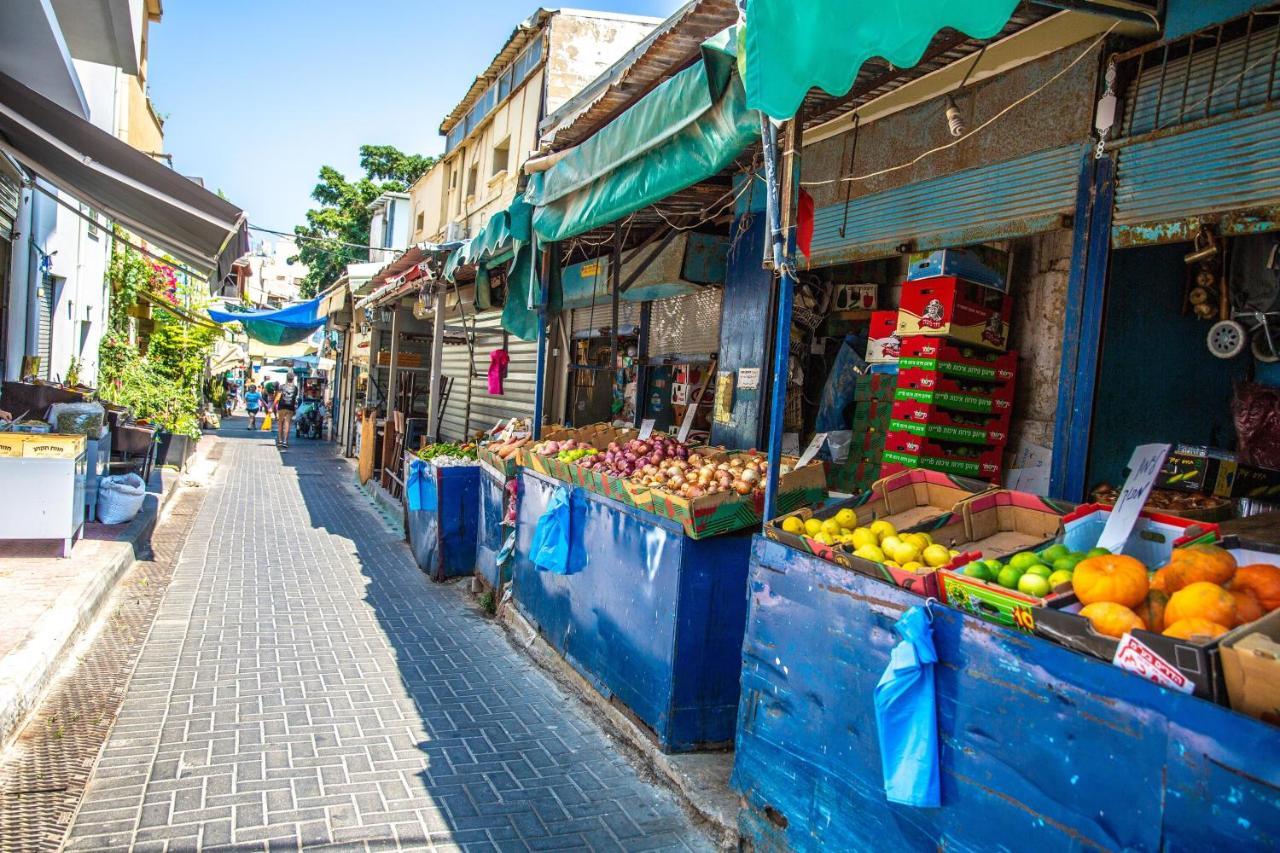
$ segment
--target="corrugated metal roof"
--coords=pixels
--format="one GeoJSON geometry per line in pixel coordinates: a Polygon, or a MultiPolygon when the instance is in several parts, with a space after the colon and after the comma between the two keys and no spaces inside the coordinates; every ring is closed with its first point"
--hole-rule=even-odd
{"type": "Polygon", "coordinates": [[[518,25],[492,60],[484,72],[477,76],[462,99],[446,116],[441,123],[439,131],[442,135],[447,135],[459,121],[463,118],[474,102],[495,79],[542,30],[547,21],[560,12],[539,7],[529,18],[518,25]]]}
{"type": "Polygon", "coordinates": [[[686,5],[669,17],[637,45],[581,91],[544,120],[539,128],[543,145],[549,149],[560,149],[580,143],[658,84],[686,66],[698,56],[701,43],[737,21],[737,10],[734,0],[691,0],[686,5]]]}

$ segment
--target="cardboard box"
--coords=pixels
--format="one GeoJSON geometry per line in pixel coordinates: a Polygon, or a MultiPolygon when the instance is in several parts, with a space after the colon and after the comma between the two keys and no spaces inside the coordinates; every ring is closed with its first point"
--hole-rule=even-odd
{"type": "Polygon", "coordinates": [[[900,370],[894,399],[902,399],[897,392],[906,391],[914,391],[991,401],[989,411],[1011,411],[1014,392],[1014,383],[989,383],[968,379],[961,379],[938,371],[918,368],[910,368],[900,370]]]}
{"type": "Polygon", "coordinates": [[[975,245],[970,247],[942,249],[926,253],[912,253],[908,258],[908,280],[919,280],[942,276],[954,276],[1002,292],[1007,291],[1007,273],[1009,269],[1010,255],[1006,251],[982,245],[975,245]]]}
{"type": "Polygon", "coordinates": [[[897,311],[872,311],[868,332],[869,336],[865,360],[869,363],[893,363],[898,361],[901,341],[897,334],[897,311]]]}
{"type": "Polygon", "coordinates": [[[877,520],[887,520],[901,533],[931,531],[949,520],[957,505],[975,494],[992,488],[988,483],[926,471],[908,471],[876,482],[870,490],[845,500],[828,504],[817,510],[806,507],[782,515],[765,525],[765,536],[841,566],[896,585],[925,596],[939,596],[938,582],[933,570],[916,573],[857,557],[846,549],[829,546],[805,534],[790,534],[781,527],[787,517],[828,519],[846,507],[858,513],[858,526],[865,526],[877,520]]]}
{"type": "Polygon", "coordinates": [[[1224,498],[1248,498],[1266,500],[1280,500],[1280,471],[1242,464],[1237,461],[1234,454],[1219,449],[1200,446],[1178,445],[1168,456],[1156,484],[1160,487],[1200,492],[1224,498]]]}
{"type": "Polygon", "coordinates": [[[1280,725],[1280,609],[1250,624],[1236,629],[1219,640],[1219,654],[1227,700],[1234,710],[1276,725],[1280,725]]]}
{"type": "Polygon", "coordinates": [[[894,404],[890,399],[880,401],[860,401],[856,403],[850,429],[856,434],[871,429],[879,429],[887,432],[887,427],[893,416],[894,404]]]}
{"type": "Polygon", "coordinates": [[[1013,383],[1016,377],[1018,355],[1016,351],[1000,353],[983,350],[974,347],[951,344],[942,338],[923,336],[914,336],[902,339],[899,349],[899,370],[911,368],[934,372],[953,378],[1005,385],[1013,383]]]}
{"type": "Polygon", "coordinates": [[[23,434],[6,432],[0,433],[0,458],[20,458],[23,454],[23,448],[27,435],[23,434]]]}
{"type": "Polygon", "coordinates": [[[967,444],[939,443],[934,440],[901,431],[892,431],[888,433],[882,460],[886,464],[899,465],[909,468],[921,468],[985,480],[997,480],[1002,470],[1003,448],[967,444]]]}
{"type": "Polygon", "coordinates": [[[998,623],[1030,632],[1034,627],[1034,608],[1045,603],[1042,599],[964,575],[961,569],[973,560],[980,558],[1002,559],[1018,552],[1046,547],[1054,541],[1063,529],[1063,516],[1072,509],[1072,505],[1010,490],[995,490],[971,498],[959,507],[958,517],[934,532],[934,539],[963,554],[949,567],[939,572],[944,600],[952,606],[998,623]]]}
{"type": "Polygon", "coordinates": [[[939,441],[973,444],[996,447],[1003,447],[1008,443],[1011,409],[1006,409],[994,414],[956,413],[934,405],[908,400],[894,402],[888,428],[893,431],[906,433],[939,441]]]}
{"type": "Polygon", "coordinates": [[[30,434],[25,436],[25,440],[22,445],[22,457],[27,458],[74,459],[85,453],[87,438],[82,434],[30,434]]]}
{"type": "Polygon", "coordinates": [[[897,384],[897,378],[896,371],[892,372],[869,372],[858,377],[855,382],[855,401],[891,401],[894,397],[897,384]]]}
{"type": "Polygon", "coordinates": [[[1012,304],[1010,298],[999,292],[953,277],[935,277],[906,283],[903,287],[897,321],[897,332],[900,337],[923,336],[943,337],[998,351],[1004,351],[1007,347],[1012,304]]]}

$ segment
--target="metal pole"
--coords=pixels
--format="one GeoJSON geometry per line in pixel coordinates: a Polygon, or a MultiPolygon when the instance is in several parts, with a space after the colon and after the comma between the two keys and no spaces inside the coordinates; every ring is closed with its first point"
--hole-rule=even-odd
{"type": "Polygon", "coordinates": [[[389,364],[389,371],[387,385],[387,416],[391,419],[391,413],[397,406],[399,358],[400,342],[400,307],[398,301],[391,306],[391,327],[390,334],[391,338],[389,364]]]}
{"type": "Polygon", "coordinates": [[[764,500],[764,521],[768,522],[776,513],[779,468],[781,463],[793,303],[794,281],[785,257],[785,236],[781,225],[779,184],[777,170],[777,139],[776,130],[765,115],[761,114],[761,126],[766,184],[766,208],[774,268],[778,275],[778,293],[775,331],[773,377],[768,441],[766,450],[769,461],[764,500]]]}
{"type": "Polygon", "coordinates": [[[547,307],[551,276],[558,268],[558,245],[553,243],[544,248],[541,260],[542,273],[539,277],[540,293],[538,309],[538,327],[535,395],[532,428],[532,437],[536,440],[540,439],[544,416],[547,357],[547,307]]]}
{"type": "Polygon", "coordinates": [[[441,285],[435,295],[435,314],[433,320],[433,331],[429,391],[428,432],[431,442],[439,441],[437,425],[440,421],[441,395],[441,366],[445,328],[445,290],[441,285]]]}

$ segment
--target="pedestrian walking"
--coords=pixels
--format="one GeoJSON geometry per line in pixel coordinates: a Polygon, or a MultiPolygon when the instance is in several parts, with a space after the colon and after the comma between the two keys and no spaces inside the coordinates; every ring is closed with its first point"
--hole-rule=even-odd
{"type": "Polygon", "coordinates": [[[249,419],[248,430],[254,430],[255,428],[259,411],[262,405],[262,396],[258,391],[256,385],[250,384],[245,394],[245,404],[249,419]]]}
{"type": "Polygon", "coordinates": [[[287,448],[290,429],[299,398],[299,388],[295,381],[294,372],[288,372],[274,399],[274,405],[278,431],[277,446],[283,448],[287,448]]]}

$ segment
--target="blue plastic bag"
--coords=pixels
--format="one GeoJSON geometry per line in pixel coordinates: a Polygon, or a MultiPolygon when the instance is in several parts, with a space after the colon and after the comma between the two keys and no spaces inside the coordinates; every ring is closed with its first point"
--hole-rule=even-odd
{"type": "Polygon", "coordinates": [[[895,630],[902,639],[892,652],[889,664],[875,689],[874,698],[886,796],[890,802],[919,807],[940,807],[940,778],[934,665],[937,657],[932,635],[932,616],[925,606],[909,608],[895,624],[895,630]]]}
{"type": "Polygon", "coordinates": [[[529,544],[530,558],[535,566],[564,576],[582,568],[585,561],[585,550],[576,547],[573,538],[573,516],[582,514],[582,498],[559,484],[534,530],[534,537],[529,544]]]}
{"type": "Polygon", "coordinates": [[[853,403],[858,376],[866,367],[866,363],[859,354],[859,344],[865,351],[865,341],[852,334],[846,336],[833,362],[821,395],[815,426],[816,432],[828,432],[848,429],[851,422],[850,408],[853,403]]]}
{"type": "Polygon", "coordinates": [[[405,485],[406,497],[409,511],[437,511],[438,503],[435,482],[427,469],[428,463],[422,460],[414,460],[410,462],[408,477],[405,485]]]}

